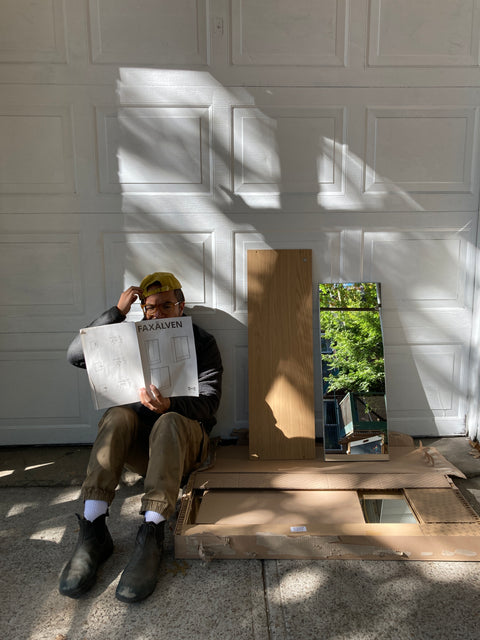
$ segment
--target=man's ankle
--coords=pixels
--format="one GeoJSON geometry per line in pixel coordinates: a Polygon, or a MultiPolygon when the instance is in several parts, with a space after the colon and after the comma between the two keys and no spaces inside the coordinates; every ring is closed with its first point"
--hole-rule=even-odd
{"type": "Polygon", "coordinates": [[[165,521],[165,517],[161,514],[160,513],[155,511],[147,510],[144,515],[144,521],[148,523],[148,522],[152,522],[155,524],[160,524],[160,523],[165,521]]]}
{"type": "Polygon", "coordinates": [[[84,507],[84,518],[89,521],[92,522],[102,515],[106,515],[108,511],[108,502],[101,500],[95,500],[89,499],[85,500],[84,507]]]}

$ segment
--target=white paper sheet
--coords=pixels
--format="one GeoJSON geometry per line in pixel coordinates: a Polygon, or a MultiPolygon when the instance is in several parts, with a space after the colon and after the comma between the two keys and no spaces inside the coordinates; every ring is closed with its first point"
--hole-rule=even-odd
{"type": "Polygon", "coordinates": [[[153,383],[166,398],[181,395],[198,396],[198,380],[196,354],[191,317],[181,317],[142,321],[134,323],[129,322],[86,328],[80,331],[82,343],[89,379],[96,408],[100,409],[139,401],[139,389],[153,383]]]}

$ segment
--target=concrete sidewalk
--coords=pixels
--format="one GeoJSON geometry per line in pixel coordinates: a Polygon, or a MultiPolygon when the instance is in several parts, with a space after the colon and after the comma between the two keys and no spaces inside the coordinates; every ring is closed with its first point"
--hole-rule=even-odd
{"type": "MultiPolygon", "coordinates": [[[[141,480],[132,474],[125,476],[111,509],[109,525],[115,544],[115,553],[102,568],[95,586],[83,599],[73,600],[59,596],[57,588],[58,574],[73,548],[77,535],[75,511],[80,511],[79,491],[89,453],[89,447],[31,447],[0,449],[0,507],[3,514],[0,540],[2,576],[0,607],[2,640],[114,640],[118,639],[221,640],[336,640],[405,639],[466,640],[478,638],[480,625],[480,565],[476,562],[301,561],[283,560],[215,560],[211,562],[175,560],[173,546],[173,522],[169,522],[163,568],[156,591],[148,600],[134,605],[125,605],[114,598],[117,581],[128,559],[139,523],[138,504],[143,490],[141,480]]],[[[422,442],[436,446],[444,456],[464,472],[468,480],[458,480],[460,489],[480,513],[480,460],[471,456],[467,438],[446,438],[422,442]]]]}

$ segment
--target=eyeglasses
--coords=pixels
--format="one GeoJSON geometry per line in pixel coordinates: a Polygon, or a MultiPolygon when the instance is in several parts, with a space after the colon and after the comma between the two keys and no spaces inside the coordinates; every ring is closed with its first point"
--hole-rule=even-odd
{"type": "Polygon", "coordinates": [[[152,314],[157,311],[164,313],[169,313],[178,305],[182,303],[178,302],[174,303],[169,301],[156,305],[142,305],[145,315],[152,314]]]}

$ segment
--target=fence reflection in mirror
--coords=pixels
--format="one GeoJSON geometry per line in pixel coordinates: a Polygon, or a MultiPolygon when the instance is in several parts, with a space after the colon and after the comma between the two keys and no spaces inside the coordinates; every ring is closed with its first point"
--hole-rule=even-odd
{"type": "Polygon", "coordinates": [[[323,439],[325,460],[337,460],[342,459],[351,461],[388,459],[388,437],[386,403],[383,336],[381,314],[381,283],[356,282],[319,284],[319,295],[322,371],[323,415],[323,439]]]}

